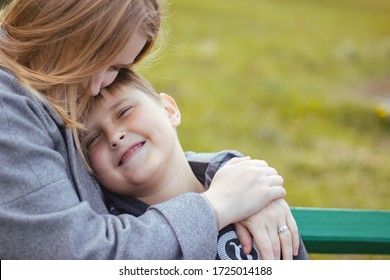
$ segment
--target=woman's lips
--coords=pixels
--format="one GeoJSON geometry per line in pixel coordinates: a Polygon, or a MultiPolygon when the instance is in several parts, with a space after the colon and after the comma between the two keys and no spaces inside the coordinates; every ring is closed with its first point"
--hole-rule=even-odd
{"type": "Polygon", "coordinates": [[[123,155],[120,159],[118,165],[119,166],[120,166],[130,159],[130,158],[142,148],[145,143],[145,141],[141,141],[143,142],[139,142],[133,145],[125,151],[123,155]]]}

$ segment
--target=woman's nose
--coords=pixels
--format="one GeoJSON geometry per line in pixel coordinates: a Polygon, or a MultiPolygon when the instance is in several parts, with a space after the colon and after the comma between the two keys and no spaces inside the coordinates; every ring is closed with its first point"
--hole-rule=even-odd
{"type": "Polygon", "coordinates": [[[101,89],[106,87],[112,83],[115,79],[117,75],[117,72],[115,71],[104,70],[96,74],[92,79],[90,91],[91,92],[91,96],[95,96],[98,95],[101,89]]]}
{"type": "Polygon", "coordinates": [[[125,139],[126,134],[124,132],[118,131],[117,132],[113,132],[111,136],[110,137],[110,141],[109,143],[110,149],[115,149],[119,147],[124,139],[125,139]]]}
{"type": "Polygon", "coordinates": [[[103,72],[99,72],[99,73],[95,75],[92,79],[91,85],[90,88],[90,92],[91,96],[95,96],[99,94],[101,87],[102,84],[104,79],[104,75],[103,72]]]}

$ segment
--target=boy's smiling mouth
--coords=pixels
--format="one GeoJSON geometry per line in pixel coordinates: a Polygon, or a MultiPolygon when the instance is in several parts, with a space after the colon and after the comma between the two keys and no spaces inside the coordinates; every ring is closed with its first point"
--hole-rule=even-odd
{"type": "Polygon", "coordinates": [[[142,148],[146,141],[140,141],[130,146],[124,153],[120,159],[118,165],[119,166],[123,165],[126,162],[136,153],[142,148]]]}

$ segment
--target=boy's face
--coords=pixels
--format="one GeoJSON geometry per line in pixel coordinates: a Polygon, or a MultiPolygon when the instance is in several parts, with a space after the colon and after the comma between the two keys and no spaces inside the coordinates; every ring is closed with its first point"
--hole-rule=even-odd
{"type": "Polygon", "coordinates": [[[98,178],[105,187],[114,192],[124,195],[139,197],[146,195],[154,190],[145,188],[143,185],[155,175],[163,171],[170,159],[178,142],[175,127],[180,124],[180,113],[173,99],[165,95],[161,95],[159,100],[155,99],[140,90],[129,87],[122,87],[113,94],[104,91],[100,102],[95,106],[87,118],[86,125],[88,131],[82,138],[82,144],[86,147],[90,164],[98,178]]]}

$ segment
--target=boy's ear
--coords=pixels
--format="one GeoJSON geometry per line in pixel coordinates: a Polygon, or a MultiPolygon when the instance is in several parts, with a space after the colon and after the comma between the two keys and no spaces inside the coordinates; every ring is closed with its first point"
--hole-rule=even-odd
{"type": "Polygon", "coordinates": [[[174,99],[170,96],[164,93],[160,93],[160,97],[162,101],[162,104],[170,120],[173,127],[177,127],[180,125],[181,121],[181,115],[178,107],[174,99]]]}

